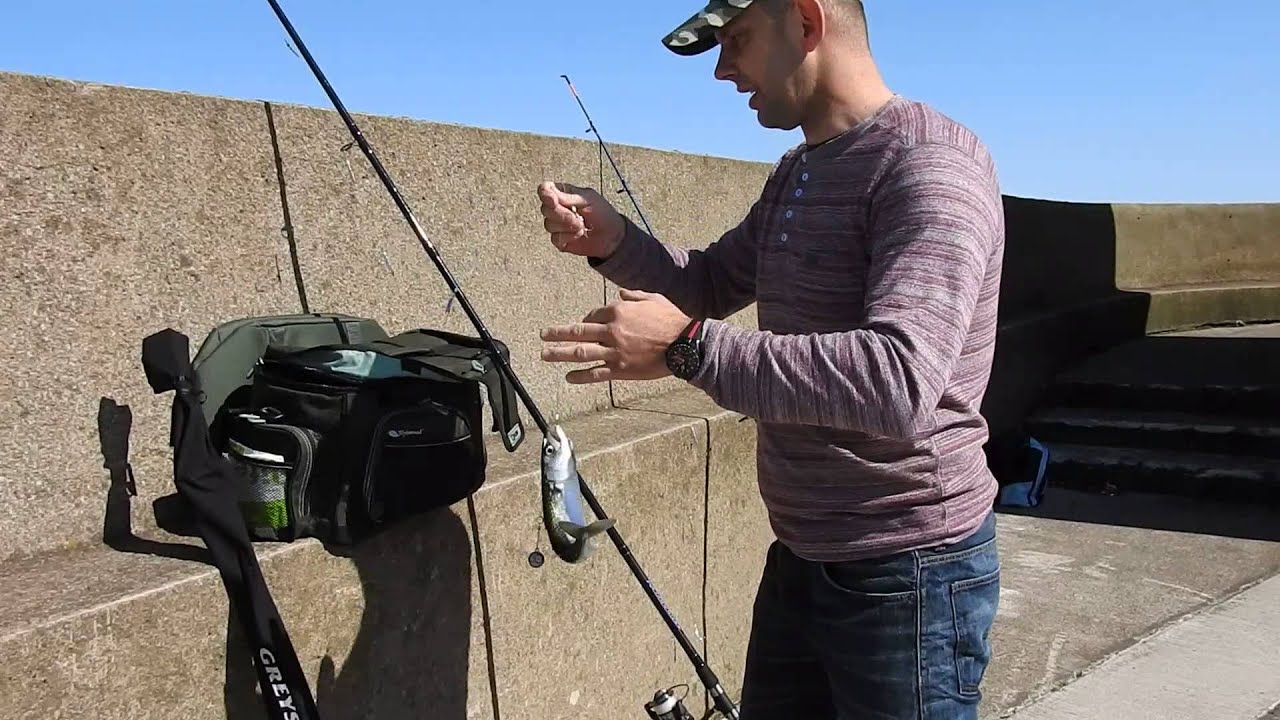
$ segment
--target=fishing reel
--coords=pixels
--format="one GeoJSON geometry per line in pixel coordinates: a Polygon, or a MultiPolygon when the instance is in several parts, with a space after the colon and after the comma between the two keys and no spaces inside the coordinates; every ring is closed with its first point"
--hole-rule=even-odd
{"type": "Polygon", "coordinates": [[[693,716],[683,704],[682,699],[675,696],[670,689],[661,689],[656,691],[653,700],[645,704],[644,708],[649,718],[656,720],[694,720],[693,716]]]}
{"type": "MultiPolygon", "coordinates": [[[[645,704],[644,708],[648,717],[654,720],[696,720],[683,703],[683,698],[675,696],[672,691],[679,686],[688,689],[688,685],[677,685],[672,688],[659,690],[655,692],[653,699],[645,704]]],[[[710,720],[716,717],[721,717],[714,708],[710,708],[700,720],[710,720]]]]}

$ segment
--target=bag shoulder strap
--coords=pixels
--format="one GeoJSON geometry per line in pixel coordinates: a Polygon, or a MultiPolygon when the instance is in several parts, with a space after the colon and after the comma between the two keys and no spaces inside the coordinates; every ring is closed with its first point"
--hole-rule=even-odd
{"type": "Polygon", "coordinates": [[[169,442],[173,450],[174,483],[194,514],[196,527],[210,554],[252,650],[253,661],[267,715],[272,720],[319,720],[318,710],[283,621],[266,584],[236,498],[238,477],[231,463],[214,449],[200,404],[203,391],[198,376],[189,359],[189,339],[171,328],[147,336],[142,343],[142,362],[149,385],[155,394],[174,391],[169,442]]]}

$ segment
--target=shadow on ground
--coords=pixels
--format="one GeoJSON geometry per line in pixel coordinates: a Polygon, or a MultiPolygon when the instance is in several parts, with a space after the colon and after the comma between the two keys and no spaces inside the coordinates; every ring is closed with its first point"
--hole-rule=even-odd
{"type": "Polygon", "coordinates": [[[996,511],[1002,514],[1200,534],[1255,540],[1280,541],[1280,510],[1240,504],[1214,503],[1174,496],[1145,494],[1103,495],[1049,487],[1041,504],[1034,508],[999,507],[996,511]]]}
{"type": "MultiPolygon", "coordinates": [[[[444,508],[389,530],[354,548],[327,548],[331,553],[347,558],[358,572],[363,609],[359,629],[348,654],[338,662],[326,654],[312,689],[325,720],[376,718],[380,720],[466,720],[471,632],[472,541],[460,516],[444,508]]],[[[159,527],[173,534],[194,539],[196,544],[163,542],[137,536],[132,529],[130,503],[134,493],[128,446],[132,415],[129,408],[102,397],[99,408],[99,432],[105,464],[110,473],[103,532],[104,542],[117,551],[163,556],[212,565],[208,553],[190,527],[177,494],[161,497],[153,505],[159,527]]],[[[227,659],[224,697],[227,718],[258,718],[264,711],[250,654],[238,618],[228,615],[225,638],[227,659]]],[[[305,635],[323,634],[323,628],[306,628],[305,635]]],[[[289,627],[296,643],[304,629],[289,627]]],[[[308,657],[300,657],[305,668],[311,665],[308,657]]]]}

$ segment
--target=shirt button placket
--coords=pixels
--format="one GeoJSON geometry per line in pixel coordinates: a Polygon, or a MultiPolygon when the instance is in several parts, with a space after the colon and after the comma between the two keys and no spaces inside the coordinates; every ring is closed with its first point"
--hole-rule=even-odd
{"type": "MultiPolygon", "coordinates": [[[[808,171],[804,171],[800,176],[797,186],[794,191],[794,198],[800,198],[803,194],[803,188],[799,185],[808,180],[809,176],[808,171]]],[[[795,209],[788,207],[785,212],[784,216],[786,220],[790,220],[794,217],[795,209]]],[[[789,236],[785,230],[780,235],[779,240],[783,243],[787,243],[789,236]]],[[[802,153],[800,159],[802,163],[807,164],[807,153],[802,153]]]]}

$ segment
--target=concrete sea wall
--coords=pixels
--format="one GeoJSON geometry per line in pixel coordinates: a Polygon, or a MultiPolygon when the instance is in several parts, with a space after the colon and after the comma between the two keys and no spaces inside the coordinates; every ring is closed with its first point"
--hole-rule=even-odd
{"type": "MultiPolygon", "coordinates": [[[[167,437],[170,397],[151,394],[139,360],[141,338],[169,326],[199,342],[214,325],[235,317],[301,311],[293,264],[297,257],[309,310],[372,316],[391,331],[424,326],[472,332],[461,310],[447,311],[447,289],[337,116],[328,110],[0,74],[0,310],[10,329],[0,337],[7,372],[0,381],[0,596],[5,666],[0,672],[0,701],[21,717],[253,717],[252,679],[216,574],[203,560],[199,542],[157,529],[156,513],[173,489],[167,437]],[[104,464],[103,450],[126,438],[138,493],[129,497],[104,464]]],[[[490,481],[475,497],[343,557],[308,542],[261,548],[263,566],[313,684],[337,717],[554,718],[633,716],[655,688],[698,681],[618,555],[607,545],[584,567],[526,564],[539,532],[532,444],[511,455],[492,443],[490,481]]],[[[597,185],[600,159],[594,142],[359,115],[357,119],[489,328],[512,348],[514,365],[543,411],[567,421],[595,490],[681,623],[730,688],[737,688],[754,585],[771,535],[754,484],[754,426],[670,381],[573,387],[537,358],[539,327],[579,318],[615,292],[580,262],[550,249],[537,209],[534,186],[547,177],[597,185]]],[[[1008,197],[1009,237],[997,363],[985,409],[996,433],[1014,427],[1053,373],[1096,350],[1147,332],[1200,324],[1280,318],[1280,205],[1092,205],[1008,197]]],[[[659,237],[679,244],[703,246],[743,216],[769,165],[627,147],[611,148],[659,237]]],[[[752,327],[753,308],[733,320],[752,327]]]]}

